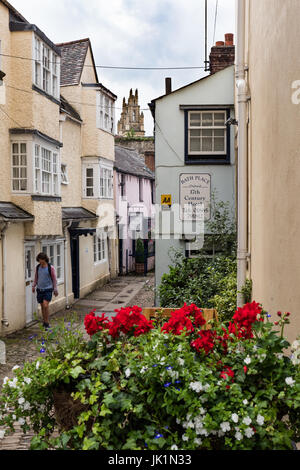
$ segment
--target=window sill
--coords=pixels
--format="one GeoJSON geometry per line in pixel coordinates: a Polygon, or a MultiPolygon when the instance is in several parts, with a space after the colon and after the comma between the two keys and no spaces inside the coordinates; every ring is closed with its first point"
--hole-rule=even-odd
{"type": "Polygon", "coordinates": [[[94,266],[97,266],[107,263],[107,261],[109,260],[105,259],[100,261],[94,262],[94,266]]]}
{"type": "Polygon", "coordinates": [[[63,199],[59,196],[55,196],[41,195],[32,195],[31,197],[33,201],[37,201],[52,202],[61,202],[62,200],[63,199]]]}
{"type": "Polygon", "coordinates": [[[217,158],[206,155],[202,155],[204,156],[192,156],[194,157],[186,156],[185,159],[185,164],[188,165],[231,165],[230,159],[229,158],[225,156],[225,158],[217,158]]]}

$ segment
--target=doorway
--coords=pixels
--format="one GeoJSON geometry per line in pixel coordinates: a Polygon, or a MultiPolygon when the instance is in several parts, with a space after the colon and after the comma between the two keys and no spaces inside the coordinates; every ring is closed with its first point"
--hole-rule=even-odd
{"type": "Polygon", "coordinates": [[[37,303],[35,294],[32,291],[32,286],[34,281],[35,273],[35,244],[26,244],[25,247],[25,286],[26,308],[26,324],[28,324],[34,320],[34,313],[37,309],[37,303]]]}

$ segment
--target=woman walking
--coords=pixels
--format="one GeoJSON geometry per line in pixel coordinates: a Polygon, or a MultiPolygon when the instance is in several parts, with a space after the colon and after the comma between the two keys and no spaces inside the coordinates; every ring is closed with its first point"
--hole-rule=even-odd
{"type": "Polygon", "coordinates": [[[49,262],[48,256],[44,253],[39,253],[36,259],[39,264],[37,265],[35,275],[35,279],[32,288],[32,292],[34,293],[37,287],[37,301],[41,306],[43,321],[43,325],[46,330],[50,327],[49,322],[49,304],[52,299],[53,291],[55,296],[58,296],[57,283],[56,272],[54,267],[49,262]]]}

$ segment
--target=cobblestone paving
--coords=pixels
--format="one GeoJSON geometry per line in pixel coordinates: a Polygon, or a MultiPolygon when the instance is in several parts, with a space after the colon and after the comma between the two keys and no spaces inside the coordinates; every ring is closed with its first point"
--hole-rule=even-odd
{"type": "MultiPolygon", "coordinates": [[[[93,298],[101,297],[101,291],[106,292],[112,292],[114,299],[127,285],[129,288],[142,280],[145,281],[142,288],[134,298],[128,298],[128,305],[138,305],[142,307],[149,307],[154,306],[154,275],[150,272],[147,277],[135,276],[131,275],[124,277],[120,277],[90,294],[87,299],[91,298],[91,305],[82,306],[76,304],[69,310],[63,310],[51,316],[50,321],[51,326],[55,326],[62,318],[68,323],[72,318],[74,322],[74,327],[79,327],[83,330],[83,320],[85,315],[93,306],[93,298]]],[[[5,342],[6,348],[6,365],[0,365],[0,390],[1,390],[4,377],[12,377],[12,368],[16,365],[21,367],[24,363],[33,361],[40,357],[40,350],[39,341],[43,336],[43,330],[41,326],[41,321],[36,323],[22,330],[1,339],[5,342]]],[[[23,434],[21,428],[16,426],[17,431],[13,435],[9,435],[0,441],[0,450],[28,450],[30,446],[30,441],[33,434],[23,434]]]]}

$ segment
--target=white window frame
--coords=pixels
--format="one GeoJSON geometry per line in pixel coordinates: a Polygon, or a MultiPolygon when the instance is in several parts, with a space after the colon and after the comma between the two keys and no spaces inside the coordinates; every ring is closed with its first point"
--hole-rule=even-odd
{"type": "Polygon", "coordinates": [[[28,171],[29,167],[28,163],[29,155],[28,141],[13,141],[11,144],[11,171],[12,191],[19,193],[28,193],[29,189],[29,178],[28,171]],[[18,188],[15,187],[17,183],[18,188]]]}
{"type": "Polygon", "coordinates": [[[100,198],[103,199],[112,199],[113,197],[113,167],[105,165],[102,163],[100,163],[100,198]]]}
{"type": "MultiPolygon", "coordinates": [[[[227,127],[225,124],[227,118],[227,114],[226,110],[206,110],[188,111],[188,155],[227,155],[227,127]],[[212,145],[212,150],[191,150],[191,130],[197,130],[204,131],[202,130],[212,131],[212,137],[211,135],[212,145]],[[214,139],[219,137],[214,134],[214,131],[219,131],[224,130],[224,150],[222,151],[219,150],[215,151],[214,148],[214,139]],[[208,126],[202,125],[202,118],[203,114],[212,114],[212,125],[208,126]],[[215,114],[224,114],[224,125],[215,125],[215,114]],[[196,114],[200,114],[200,125],[191,125],[191,116],[196,114]]],[[[200,137],[193,137],[203,141],[203,135],[200,137]]],[[[208,138],[211,136],[208,136],[204,138],[208,138]]]]}
{"type": "Polygon", "coordinates": [[[99,231],[93,235],[93,249],[94,265],[98,265],[107,262],[108,258],[107,236],[107,233],[103,231],[99,231]]]}
{"type": "Polygon", "coordinates": [[[114,179],[113,166],[102,162],[98,160],[99,161],[88,162],[84,162],[82,166],[83,188],[83,198],[90,199],[113,199],[114,195],[113,190],[114,192],[114,179]],[[93,176],[87,176],[87,170],[93,170],[93,176]],[[93,188],[93,195],[88,195],[88,190],[93,188]],[[93,184],[89,185],[91,182],[87,180],[94,178],[93,179],[93,184]]]}
{"type": "Polygon", "coordinates": [[[58,239],[60,240],[43,240],[41,243],[41,251],[47,254],[49,258],[50,262],[54,267],[56,271],[57,279],[57,284],[61,284],[64,283],[64,272],[65,268],[64,263],[64,240],[58,239]],[[58,264],[58,258],[61,261],[58,264]]]}
{"type": "Polygon", "coordinates": [[[98,91],[96,101],[97,99],[97,104],[96,108],[97,116],[96,123],[97,121],[97,128],[101,129],[114,135],[115,133],[115,104],[113,99],[107,94],[102,91],[98,91]]]}
{"type": "Polygon", "coordinates": [[[33,55],[34,59],[33,64],[33,82],[35,85],[46,93],[59,100],[60,90],[60,57],[47,45],[38,37],[34,35],[33,44],[33,55]]]}
{"type": "Polygon", "coordinates": [[[59,149],[46,143],[41,140],[34,141],[34,156],[33,160],[34,170],[34,190],[32,194],[49,196],[60,197],[61,193],[61,171],[60,156],[59,149]]]}

